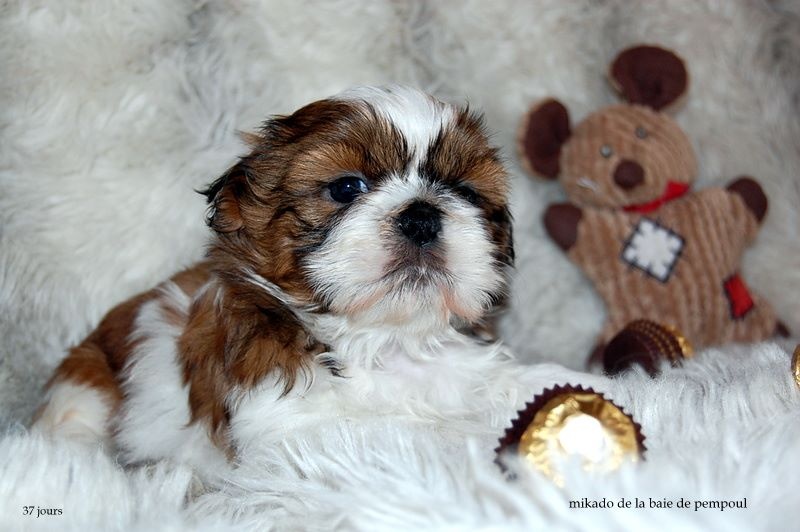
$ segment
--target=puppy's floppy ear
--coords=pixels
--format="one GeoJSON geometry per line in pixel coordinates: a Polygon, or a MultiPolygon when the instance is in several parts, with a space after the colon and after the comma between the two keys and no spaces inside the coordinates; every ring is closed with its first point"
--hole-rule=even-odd
{"type": "Polygon", "coordinates": [[[237,135],[240,139],[243,142],[250,148],[254,149],[260,146],[265,140],[263,136],[257,133],[249,132],[239,130],[241,131],[237,131],[237,135]]]}
{"type": "Polygon", "coordinates": [[[646,45],[638,45],[622,51],[614,60],[609,71],[610,82],[624,100],[630,103],[648,106],[656,110],[661,110],[673,105],[684,96],[688,88],[688,73],[683,60],[673,52],[656,46],[646,45]]]}
{"type": "Polygon", "coordinates": [[[207,224],[215,231],[221,233],[229,233],[241,229],[243,222],[240,209],[240,202],[247,186],[247,160],[242,159],[211,184],[206,189],[198,192],[206,196],[209,207],[207,218],[207,224]]]}
{"type": "Polygon", "coordinates": [[[491,304],[482,317],[475,322],[459,328],[460,332],[480,339],[484,341],[494,341],[498,340],[497,322],[499,318],[507,309],[510,296],[511,269],[514,265],[515,258],[512,217],[508,206],[504,206],[494,211],[488,216],[492,230],[494,240],[497,244],[498,248],[494,255],[495,259],[506,267],[503,273],[505,280],[504,287],[491,295],[491,304]]]}
{"type": "Polygon", "coordinates": [[[570,137],[571,133],[569,114],[565,106],[555,99],[548,99],[533,106],[525,116],[521,125],[518,137],[518,148],[524,168],[534,174],[547,178],[553,179],[557,178],[560,172],[560,156],[562,147],[570,137]]]}

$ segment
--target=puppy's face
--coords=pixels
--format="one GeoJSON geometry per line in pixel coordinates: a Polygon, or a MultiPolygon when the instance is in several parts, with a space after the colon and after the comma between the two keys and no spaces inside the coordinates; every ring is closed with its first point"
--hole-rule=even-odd
{"type": "Polygon", "coordinates": [[[507,179],[495,149],[488,144],[479,116],[442,103],[418,91],[401,88],[391,90],[363,88],[308,105],[291,115],[270,120],[252,141],[254,150],[206,191],[213,207],[209,224],[220,234],[211,252],[226,277],[232,281],[254,275],[280,288],[294,299],[352,319],[377,324],[399,325],[414,321],[443,323],[455,317],[471,322],[480,318],[505,292],[507,269],[513,259],[511,228],[507,205],[507,179]]]}

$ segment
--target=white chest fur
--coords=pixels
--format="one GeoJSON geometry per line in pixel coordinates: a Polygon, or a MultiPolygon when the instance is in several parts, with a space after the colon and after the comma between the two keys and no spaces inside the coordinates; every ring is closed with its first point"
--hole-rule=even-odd
{"type": "MultiPolygon", "coordinates": [[[[338,325],[329,329],[346,332],[329,342],[336,347],[324,356],[333,360],[341,369],[336,375],[318,359],[285,396],[278,375],[270,375],[251,390],[234,390],[227,399],[230,413],[230,439],[239,458],[266,445],[274,445],[323,421],[340,420],[342,424],[356,424],[380,418],[388,418],[433,425],[442,430],[456,430],[466,434],[478,427],[493,432],[501,430],[510,418],[495,413],[506,409],[510,415],[544,385],[553,384],[554,375],[564,375],[565,369],[548,364],[525,368],[515,364],[503,346],[481,344],[450,330],[421,342],[422,334],[399,334],[395,331],[366,330],[354,335],[338,325]]],[[[137,321],[137,334],[143,339],[133,355],[124,384],[126,399],[116,423],[116,439],[126,461],[134,462],[167,458],[187,463],[206,475],[221,473],[228,467],[223,453],[210,442],[204,423],[191,423],[187,387],[182,380],[176,345],[181,330],[168,322],[162,308],[154,301],[144,306],[137,321]]],[[[174,308],[188,310],[189,299],[178,290],[166,291],[174,308]]]]}
{"type": "MultiPolygon", "coordinates": [[[[398,345],[385,345],[380,348],[380,356],[369,365],[348,365],[347,357],[339,353],[331,353],[343,365],[340,377],[321,366],[315,366],[307,383],[299,382],[289,394],[281,396],[281,388],[275,379],[268,379],[257,388],[233,398],[234,415],[232,419],[231,432],[238,449],[245,452],[249,446],[282,440],[288,435],[321,421],[337,418],[345,423],[387,416],[433,424],[451,420],[472,420],[487,407],[486,400],[493,394],[505,394],[508,390],[488,388],[486,372],[503,366],[508,358],[501,347],[480,345],[469,340],[449,339],[437,344],[438,353],[407,353],[398,345]]],[[[353,357],[363,362],[363,357],[353,357]]]]}

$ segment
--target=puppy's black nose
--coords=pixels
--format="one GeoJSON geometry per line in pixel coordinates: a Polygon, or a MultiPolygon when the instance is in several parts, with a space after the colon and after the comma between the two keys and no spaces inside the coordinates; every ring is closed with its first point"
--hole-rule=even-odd
{"type": "Polygon", "coordinates": [[[415,201],[402,211],[398,217],[398,224],[402,233],[418,246],[422,246],[432,242],[436,239],[441,229],[441,211],[432,205],[422,201],[415,201]]]}
{"type": "Polygon", "coordinates": [[[634,188],[639,185],[644,181],[644,169],[637,163],[627,159],[621,161],[617,166],[614,172],[614,180],[619,187],[628,190],[634,188]]]}

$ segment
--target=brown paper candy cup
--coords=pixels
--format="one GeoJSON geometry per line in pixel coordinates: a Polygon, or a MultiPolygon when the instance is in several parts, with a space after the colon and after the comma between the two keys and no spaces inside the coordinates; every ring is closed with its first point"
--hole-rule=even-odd
{"type": "Polygon", "coordinates": [[[559,463],[566,458],[577,457],[581,460],[585,469],[604,472],[616,469],[627,461],[636,461],[642,458],[645,448],[640,426],[623,409],[590,388],[567,385],[545,390],[528,403],[502,437],[496,450],[499,464],[503,467],[501,456],[508,452],[516,453],[543,473],[560,483],[559,463]]]}
{"type": "Polygon", "coordinates": [[[603,356],[603,363],[606,374],[613,375],[619,374],[636,364],[640,365],[652,376],[657,374],[661,360],[669,360],[673,366],[679,365],[685,359],[693,356],[693,350],[689,343],[675,328],[648,320],[634,320],[611,340],[606,347],[603,356]]]}

